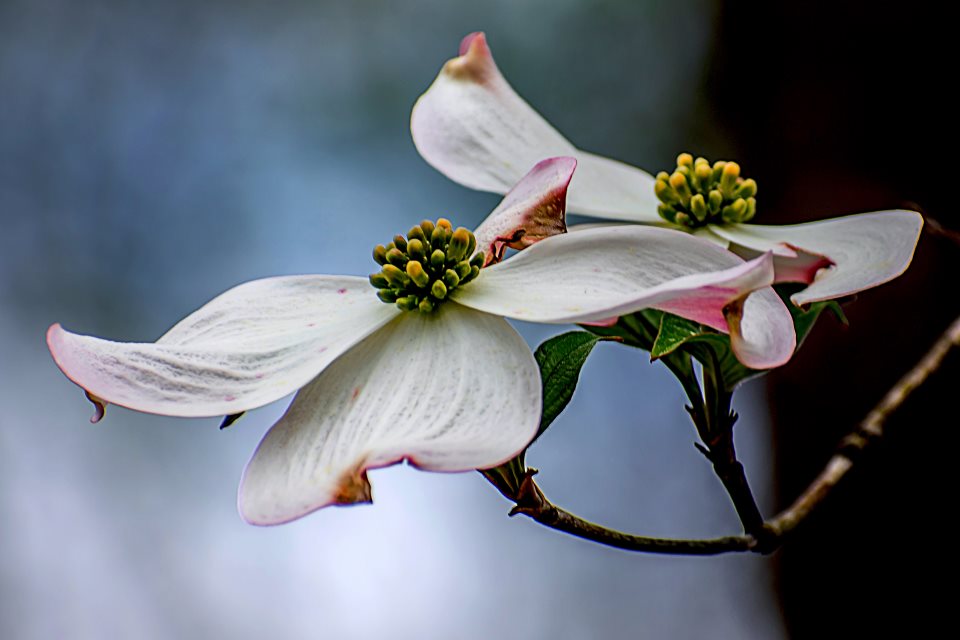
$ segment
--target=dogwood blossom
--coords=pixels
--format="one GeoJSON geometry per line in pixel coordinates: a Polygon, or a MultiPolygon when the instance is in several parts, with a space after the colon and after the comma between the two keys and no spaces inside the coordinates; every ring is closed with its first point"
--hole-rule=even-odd
{"type": "MultiPolygon", "coordinates": [[[[656,178],[638,168],[577,149],[535,111],[510,86],[497,68],[483,33],[473,33],[462,41],[459,56],[447,62],[430,88],[419,98],[412,113],[411,128],[415,145],[426,160],[449,178],[474,189],[503,193],[530,166],[545,156],[564,155],[576,157],[580,167],[571,185],[568,202],[570,212],[638,223],[663,224],[655,191],[656,178]]],[[[692,232],[748,257],[770,250],[775,254],[776,282],[801,282],[809,285],[791,297],[797,305],[845,296],[886,282],[900,275],[911,262],[923,218],[914,211],[897,210],[867,213],[797,225],[767,226],[742,223],[745,216],[707,216],[692,232]]]]}
{"type": "Polygon", "coordinates": [[[154,343],[120,343],[72,333],[55,324],[48,330],[48,346],[59,368],[101,407],[109,403],[144,412],[185,417],[235,415],[297,392],[286,414],[269,430],[244,471],[239,498],[241,517],[254,524],[281,524],[328,505],[371,502],[367,471],[404,461],[427,471],[462,471],[496,466],[522,451],[537,431],[542,402],[539,370],[528,346],[503,317],[550,324],[592,321],[649,307],[664,309],[730,333],[735,352],[749,366],[760,368],[780,365],[792,355],[795,339],[790,313],[769,286],[774,278],[771,253],[747,262],[710,243],[676,231],[638,226],[563,234],[566,191],[577,162],[571,158],[555,158],[538,163],[478,228],[475,238],[465,228],[454,231],[447,221],[424,222],[373,253],[384,270],[367,278],[335,275],[285,276],[252,281],[230,289],[181,321],[154,343]],[[527,249],[500,262],[505,246],[527,249]]]}

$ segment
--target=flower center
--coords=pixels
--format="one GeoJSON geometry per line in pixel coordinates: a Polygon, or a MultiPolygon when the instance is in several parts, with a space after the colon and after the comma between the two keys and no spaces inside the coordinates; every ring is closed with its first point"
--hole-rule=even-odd
{"type": "Polygon", "coordinates": [[[734,161],[718,161],[711,165],[705,158],[699,157],[695,160],[689,153],[681,153],[677,159],[677,169],[671,174],[660,172],[656,177],[655,194],[662,203],[658,208],[659,215],[669,222],[689,228],[697,228],[708,224],[739,223],[748,221],[755,216],[757,184],[753,179],[743,179],[740,175],[740,166],[734,161]]]}
{"type": "Polygon", "coordinates": [[[475,252],[477,244],[474,234],[463,227],[453,230],[448,220],[440,218],[436,223],[426,220],[411,228],[406,237],[399,234],[388,245],[378,245],[373,252],[373,259],[383,267],[379,272],[369,276],[370,283],[379,290],[377,295],[383,302],[396,305],[402,310],[430,313],[440,305],[452,291],[476,278],[484,262],[484,252],[475,252]]]}

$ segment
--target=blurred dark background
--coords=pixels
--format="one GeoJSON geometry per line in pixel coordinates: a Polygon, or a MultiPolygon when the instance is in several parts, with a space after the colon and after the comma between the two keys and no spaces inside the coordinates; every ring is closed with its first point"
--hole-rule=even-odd
{"type": "MultiPolygon", "coordinates": [[[[950,68],[951,21],[940,3],[813,2],[798,3],[734,2],[724,4],[707,93],[736,148],[764,189],[764,221],[787,223],[867,210],[901,208],[917,209],[950,230],[960,229],[950,158],[958,133],[955,105],[946,97],[957,76],[950,68]]],[[[888,422],[888,437],[866,455],[828,503],[778,555],[778,582],[788,628],[796,638],[885,635],[907,632],[914,637],[937,636],[952,618],[952,596],[934,583],[930,576],[951,571],[955,561],[943,543],[942,515],[954,501],[956,481],[952,456],[957,444],[957,398],[960,358],[953,354],[939,373],[888,422]]],[[[929,232],[929,223],[910,270],[901,278],[846,305],[850,328],[828,321],[820,324],[794,362],[768,377],[775,440],[778,505],[787,507],[821,468],[840,439],[925,352],[959,312],[960,244],[929,232]]]]}
{"type": "MultiPolygon", "coordinates": [[[[485,29],[499,65],[517,90],[578,145],[655,171],[672,165],[678,151],[735,159],[760,183],[760,223],[796,222],[884,208],[916,207],[952,229],[960,225],[945,193],[953,186],[948,141],[956,138],[945,16],[934,3],[742,3],[641,1],[417,2],[164,2],[0,0],[0,406],[0,638],[188,637],[491,637],[808,638],[909,626],[918,633],[942,625],[951,608],[924,575],[950,567],[937,524],[953,487],[947,455],[955,447],[957,357],[890,422],[890,437],[868,454],[830,502],[774,556],[693,559],[635,556],[587,544],[504,516],[509,506],[475,474],[435,475],[394,468],[373,473],[375,506],[324,511],[282,528],[258,529],[242,524],[234,511],[236,483],[245,460],[285,403],[258,410],[222,433],[214,420],[172,420],[111,408],[102,424],[88,426],[89,405],[51,363],[42,339],[49,323],[114,339],[151,340],[213,295],[246,279],[289,273],[368,273],[370,247],[424,216],[448,215],[465,226],[479,221],[498,200],[449,183],[418,158],[406,130],[411,106],[467,32],[485,29]]],[[[958,246],[925,233],[909,273],[847,305],[849,329],[825,318],[792,364],[738,393],[738,446],[765,514],[787,505],[822,467],[838,441],[919,357],[957,313],[958,246]]],[[[592,356],[573,404],[529,454],[551,499],[593,520],[654,536],[714,536],[738,531],[737,520],[693,442],[678,386],[663,369],[606,344],[592,356]]],[[[520,326],[532,346],[563,328],[520,326]]]]}

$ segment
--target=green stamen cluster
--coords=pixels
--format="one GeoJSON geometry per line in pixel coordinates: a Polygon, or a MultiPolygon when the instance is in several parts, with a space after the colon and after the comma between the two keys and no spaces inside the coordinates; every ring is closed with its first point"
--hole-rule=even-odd
{"type": "Polygon", "coordinates": [[[411,228],[406,237],[398,234],[390,244],[377,246],[373,252],[373,259],[383,267],[380,272],[369,275],[370,283],[379,290],[377,295],[383,302],[396,305],[403,311],[418,310],[422,313],[430,313],[445,300],[452,291],[476,278],[484,262],[484,252],[474,254],[477,244],[474,234],[463,227],[453,230],[448,220],[441,218],[435,223],[426,220],[411,228]]]}
{"type": "Polygon", "coordinates": [[[718,161],[712,165],[704,158],[698,157],[695,161],[689,153],[683,153],[677,157],[677,169],[671,174],[660,172],[656,177],[655,194],[662,203],[658,208],[659,215],[671,223],[691,228],[701,227],[709,223],[737,223],[749,221],[755,216],[757,185],[754,180],[740,178],[740,167],[736,162],[718,161]]]}

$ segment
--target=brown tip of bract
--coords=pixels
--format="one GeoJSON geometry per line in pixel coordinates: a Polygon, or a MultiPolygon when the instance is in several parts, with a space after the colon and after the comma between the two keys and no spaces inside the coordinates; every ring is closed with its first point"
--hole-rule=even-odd
{"type": "Polygon", "coordinates": [[[94,415],[90,417],[90,422],[94,424],[98,423],[104,416],[107,402],[85,390],[85,397],[94,405],[95,409],[94,415]]]}
{"type": "Polygon", "coordinates": [[[463,39],[460,46],[459,57],[452,59],[446,63],[444,70],[454,77],[472,79],[478,81],[482,81],[494,67],[492,57],[483,32],[476,32],[470,34],[463,39]]]}
{"type": "Polygon", "coordinates": [[[481,39],[485,42],[485,33],[481,31],[475,31],[477,32],[472,32],[464,37],[461,41],[458,51],[458,55],[462,56],[466,54],[474,40],[481,39]]]}
{"type": "Polygon", "coordinates": [[[364,467],[361,465],[353,469],[349,470],[342,475],[336,489],[334,496],[334,501],[336,505],[368,504],[373,502],[371,486],[368,480],[366,471],[364,467]]]}

